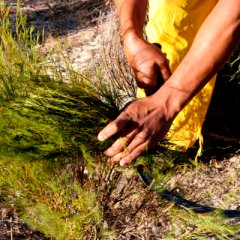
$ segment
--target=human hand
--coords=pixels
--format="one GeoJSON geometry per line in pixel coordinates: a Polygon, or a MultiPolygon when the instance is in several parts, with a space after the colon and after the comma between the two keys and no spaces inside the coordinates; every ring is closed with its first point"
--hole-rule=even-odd
{"type": "Polygon", "coordinates": [[[122,167],[128,164],[142,154],[143,152],[157,144],[159,140],[163,139],[165,135],[169,129],[171,124],[173,120],[173,116],[170,116],[167,107],[163,103],[159,103],[154,96],[150,96],[136,101],[132,103],[124,109],[122,113],[118,117],[118,118],[109,124],[99,133],[98,138],[101,142],[102,141],[106,140],[116,134],[120,137],[103,153],[109,157],[113,163],[119,163],[122,167]]]}
{"type": "Polygon", "coordinates": [[[133,70],[137,81],[137,86],[144,89],[147,95],[151,95],[155,91],[158,86],[159,82],[159,77],[165,81],[171,76],[171,71],[169,66],[169,62],[166,56],[160,49],[160,48],[152,44],[151,44],[140,38],[129,34],[129,35],[125,36],[123,41],[124,49],[127,60],[129,64],[133,70]]]}

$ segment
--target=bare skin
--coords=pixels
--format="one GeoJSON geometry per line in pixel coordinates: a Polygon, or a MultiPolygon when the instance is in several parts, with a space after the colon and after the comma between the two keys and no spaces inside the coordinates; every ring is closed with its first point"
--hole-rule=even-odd
{"type": "Polygon", "coordinates": [[[166,55],[160,51],[157,47],[149,43],[143,39],[143,28],[145,17],[147,5],[148,0],[135,1],[137,0],[114,0],[120,17],[121,31],[123,42],[124,51],[129,64],[132,68],[136,77],[138,87],[145,89],[147,93],[156,87],[159,74],[166,81],[170,77],[171,73],[168,60],[166,59],[166,55]]]}
{"type": "Polygon", "coordinates": [[[201,26],[189,51],[178,67],[172,75],[168,70],[168,63],[163,53],[156,54],[155,49],[146,46],[149,44],[145,42],[142,37],[142,28],[146,9],[142,10],[142,5],[146,0],[141,1],[137,0],[116,0],[116,5],[119,13],[125,52],[129,63],[133,68],[137,78],[138,84],[148,90],[155,86],[156,82],[156,71],[160,71],[165,78],[169,78],[157,92],[151,96],[136,101],[129,105],[118,117],[118,118],[106,126],[98,135],[98,140],[103,141],[118,133],[121,137],[112,144],[104,153],[110,157],[112,162],[125,166],[135,159],[163,138],[168,131],[175,117],[192,98],[204,86],[226,61],[240,39],[240,0],[220,0],[201,26]],[[139,9],[139,13],[136,17],[136,15],[139,9]]]}
{"type": "Polygon", "coordinates": [[[132,68],[134,72],[137,82],[137,86],[144,89],[147,94],[152,92],[150,91],[155,88],[157,84],[158,77],[161,76],[164,81],[168,80],[171,75],[171,71],[169,67],[169,62],[166,57],[165,53],[161,52],[161,50],[152,44],[150,44],[144,40],[140,38],[135,38],[129,34],[129,36],[125,37],[124,44],[124,48],[125,54],[129,64],[132,68]],[[135,44],[131,44],[132,41],[135,44]]]}

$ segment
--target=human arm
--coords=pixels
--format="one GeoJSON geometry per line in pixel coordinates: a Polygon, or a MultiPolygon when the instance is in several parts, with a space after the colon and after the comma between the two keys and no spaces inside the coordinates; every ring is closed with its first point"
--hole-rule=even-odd
{"type": "Polygon", "coordinates": [[[138,87],[145,89],[146,93],[149,94],[154,90],[158,84],[158,78],[161,77],[166,80],[170,77],[171,71],[169,67],[169,63],[164,53],[162,53],[160,49],[144,40],[143,35],[143,29],[145,18],[148,1],[146,0],[115,0],[115,4],[118,12],[120,22],[121,30],[122,41],[125,54],[127,60],[135,75],[138,87]]]}
{"type": "Polygon", "coordinates": [[[143,37],[143,29],[147,8],[148,0],[114,0],[117,10],[120,22],[121,30],[121,35],[123,39],[129,34],[130,34],[134,37],[144,38],[143,37]]]}
{"type": "Polygon", "coordinates": [[[215,7],[206,19],[199,30],[191,47],[186,56],[166,83],[153,95],[135,102],[127,107],[119,117],[100,132],[99,136],[99,140],[103,140],[108,138],[118,132],[122,139],[116,141],[110,148],[105,151],[105,154],[110,157],[113,162],[120,162],[121,165],[125,165],[137,158],[140,154],[163,138],[169,129],[173,120],[178,113],[191,99],[204,86],[226,61],[238,42],[240,37],[240,0],[219,0],[215,7]]]}

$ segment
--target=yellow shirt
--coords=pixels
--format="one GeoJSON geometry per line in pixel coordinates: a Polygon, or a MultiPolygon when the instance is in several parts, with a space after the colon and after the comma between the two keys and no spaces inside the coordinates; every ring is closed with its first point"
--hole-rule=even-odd
{"type": "MultiPolygon", "coordinates": [[[[172,71],[174,71],[187,53],[197,33],[203,22],[216,4],[218,0],[149,0],[149,21],[146,27],[146,31],[149,42],[154,43],[160,43],[162,47],[162,51],[167,54],[167,57],[170,62],[170,67],[172,71]]],[[[176,117],[167,135],[167,139],[176,146],[177,149],[182,150],[186,150],[194,144],[198,138],[200,141],[200,147],[202,142],[201,128],[209,105],[215,82],[215,76],[188,104],[176,117]]],[[[144,91],[139,89],[137,96],[140,97],[144,97],[145,95],[144,91]]]]}

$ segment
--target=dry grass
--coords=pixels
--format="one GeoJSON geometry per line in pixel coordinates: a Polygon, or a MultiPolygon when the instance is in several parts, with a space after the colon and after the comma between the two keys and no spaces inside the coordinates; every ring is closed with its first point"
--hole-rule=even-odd
{"type": "MultiPolygon", "coordinates": [[[[38,149],[41,154],[41,159],[37,158],[39,153],[34,155],[36,161],[26,161],[24,150],[20,158],[15,156],[13,150],[4,153],[1,158],[0,197],[3,204],[16,209],[24,221],[35,227],[54,239],[238,239],[240,226],[240,221],[239,217],[228,219],[224,217],[218,212],[213,212],[202,214],[196,213],[185,207],[181,207],[168,200],[161,194],[164,189],[172,192],[194,202],[205,205],[225,209],[239,209],[240,166],[239,153],[232,157],[228,157],[221,161],[209,158],[205,161],[200,161],[196,167],[190,155],[171,152],[165,149],[157,149],[138,159],[135,165],[125,168],[109,168],[101,152],[104,147],[96,144],[95,136],[98,130],[105,125],[110,113],[117,112],[116,105],[120,108],[126,99],[133,96],[135,91],[132,77],[124,61],[119,39],[114,26],[110,32],[111,40],[104,40],[104,48],[103,53],[105,72],[99,66],[96,72],[103,83],[104,79],[112,80],[112,85],[101,88],[102,97],[83,80],[82,76],[73,71],[70,65],[66,69],[62,68],[62,62],[55,61],[50,75],[43,67],[38,69],[44,71],[44,77],[40,85],[45,91],[34,90],[41,102],[40,106],[35,102],[30,114],[36,114],[36,109],[41,110],[40,119],[45,115],[44,124],[52,123],[45,129],[42,124],[42,136],[48,136],[52,138],[40,138],[48,141],[50,149],[43,145],[38,149]],[[146,188],[139,179],[136,169],[136,164],[144,164],[155,179],[155,183],[152,188],[146,188]],[[55,150],[59,155],[53,155],[50,161],[46,161],[52,149],[52,145],[57,146],[55,150]],[[68,83],[74,78],[73,85],[66,85],[65,76],[70,76],[68,83]],[[56,92],[65,92],[61,97],[56,97],[56,92]],[[94,114],[88,114],[94,106],[94,114]],[[57,124],[53,121],[52,117],[57,118],[57,124]],[[79,144],[89,146],[79,148],[79,144]],[[71,134],[78,138],[71,139],[71,134]],[[83,104],[86,99],[87,105],[83,104]]],[[[22,124],[17,130],[26,139],[31,137],[22,124]]],[[[22,106],[14,109],[15,113],[20,109],[28,109],[26,105],[21,102],[16,102],[22,106]]],[[[25,76],[30,76],[31,61],[28,68],[25,64],[25,76]]],[[[18,137],[14,139],[18,147],[24,147],[18,137]]],[[[33,121],[30,117],[29,126],[40,127],[33,121]]],[[[1,116],[3,126],[9,127],[8,122],[1,116]]],[[[15,121],[13,126],[19,126],[20,121],[15,121]]],[[[1,111],[8,108],[3,104],[1,111]]],[[[17,64],[14,73],[19,72],[17,64]]],[[[38,239],[45,238],[38,234],[38,239]]],[[[33,69],[37,70],[37,62],[33,69]]],[[[23,111],[23,115],[28,113],[23,111]]]]}
{"type": "MultiPolygon", "coordinates": [[[[156,182],[155,185],[160,186],[160,193],[163,189],[167,189],[177,197],[179,195],[185,199],[199,204],[203,206],[223,209],[236,209],[235,218],[231,219],[226,219],[221,216],[221,212],[213,211],[203,214],[195,213],[186,207],[180,208],[171,201],[169,203],[169,197],[160,196],[149,189],[144,188],[134,170],[127,170],[121,174],[117,187],[113,192],[108,201],[108,206],[105,212],[105,217],[110,227],[114,229],[115,233],[114,239],[236,239],[239,235],[240,224],[239,205],[240,200],[239,189],[240,184],[239,177],[239,141],[237,135],[230,136],[225,134],[220,124],[217,132],[208,127],[205,127],[205,140],[204,155],[196,167],[192,161],[194,149],[186,154],[180,154],[172,153],[162,149],[160,155],[153,153],[139,161],[141,162],[153,157],[153,161],[149,166],[156,182]],[[209,134],[212,138],[208,138],[209,134]]],[[[125,62],[119,37],[117,21],[111,18],[109,25],[110,32],[108,40],[105,40],[104,51],[104,59],[108,75],[113,81],[113,88],[127,93],[130,89],[130,96],[134,96],[134,91],[131,90],[134,86],[132,74],[125,62]]],[[[224,69],[219,77],[218,81],[225,77],[225,84],[231,85],[234,81],[235,85],[235,92],[239,87],[239,59],[236,54],[230,61],[235,61],[236,69],[229,70],[230,63],[224,68],[228,68],[228,76],[225,76],[226,72],[224,69]]],[[[235,94],[235,104],[232,108],[232,120],[237,118],[238,94],[235,94]]],[[[213,116],[209,115],[210,121],[214,121],[213,116]]],[[[238,123],[233,129],[237,131],[238,123]]],[[[231,104],[228,98],[228,104],[231,104]]]]}

